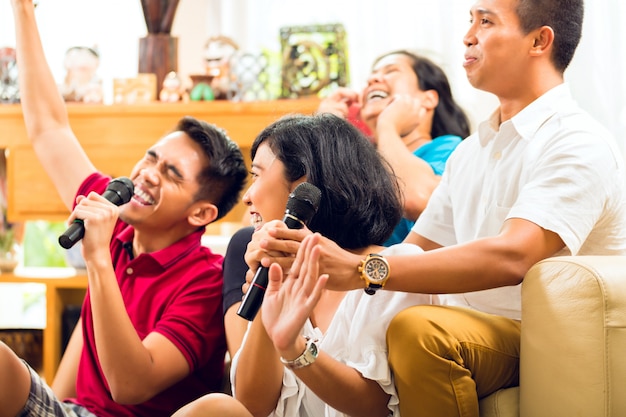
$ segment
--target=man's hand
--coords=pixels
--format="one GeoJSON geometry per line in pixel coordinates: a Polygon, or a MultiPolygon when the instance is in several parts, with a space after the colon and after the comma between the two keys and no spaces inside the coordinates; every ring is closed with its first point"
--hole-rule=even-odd
{"type": "Polygon", "coordinates": [[[115,225],[119,216],[119,208],[99,194],[95,192],[91,192],[88,196],[77,196],[77,204],[68,221],[70,223],[77,219],[82,220],[85,227],[85,234],[83,239],[82,250],[83,256],[86,261],[96,256],[102,256],[107,260],[110,256],[110,251],[109,246],[115,225]]]}

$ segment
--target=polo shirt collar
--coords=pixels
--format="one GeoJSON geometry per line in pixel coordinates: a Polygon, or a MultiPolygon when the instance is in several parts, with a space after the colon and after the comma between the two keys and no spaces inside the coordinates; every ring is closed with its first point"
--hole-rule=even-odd
{"type": "MultiPolygon", "coordinates": [[[[134,259],[139,259],[142,257],[146,257],[150,258],[159,264],[162,268],[166,268],[170,265],[201,245],[201,237],[205,232],[205,228],[201,228],[183,238],[168,247],[158,251],[150,253],[144,253],[134,259]]],[[[116,236],[116,239],[121,246],[126,242],[132,242],[134,235],[134,229],[132,226],[128,226],[116,236]]]]}

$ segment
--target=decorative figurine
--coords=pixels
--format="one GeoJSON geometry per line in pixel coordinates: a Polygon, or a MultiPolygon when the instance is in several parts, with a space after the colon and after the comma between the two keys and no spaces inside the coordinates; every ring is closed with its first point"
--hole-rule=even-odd
{"type": "Polygon", "coordinates": [[[82,46],[75,46],[70,48],[66,51],[64,63],[66,74],[63,84],[59,87],[65,101],[72,102],[101,103],[103,99],[103,95],[101,81],[96,74],[99,64],[99,53],[93,48],[82,46]]]}
{"type": "Polygon", "coordinates": [[[159,94],[159,100],[163,102],[177,102],[185,99],[186,93],[183,83],[179,77],[176,73],[172,71],[167,74],[163,82],[162,88],[159,94]]]}
{"type": "Polygon", "coordinates": [[[5,47],[0,49],[0,103],[17,103],[20,101],[19,90],[15,48],[5,47]]]}

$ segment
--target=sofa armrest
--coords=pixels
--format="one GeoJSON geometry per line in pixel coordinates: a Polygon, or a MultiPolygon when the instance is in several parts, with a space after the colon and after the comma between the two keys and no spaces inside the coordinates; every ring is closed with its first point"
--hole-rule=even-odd
{"type": "Polygon", "coordinates": [[[520,381],[520,411],[522,417],[561,416],[626,416],[626,397],[623,392],[626,379],[626,256],[572,256],[550,258],[535,264],[527,274],[522,285],[522,315],[520,381]]]}

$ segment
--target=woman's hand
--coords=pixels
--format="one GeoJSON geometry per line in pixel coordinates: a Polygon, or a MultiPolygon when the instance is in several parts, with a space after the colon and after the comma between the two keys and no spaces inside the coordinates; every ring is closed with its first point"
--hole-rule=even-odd
{"type": "Polygon", "coordinates": [[[316,113],[330,113],[342,118],[346,119],[348,115],[350,107],[354,105],[360,106],[359,101],[359,93],[344,87],[339,87],[320,102],[316,113]]]}
{"type": "Polygon", "coordinates": [[[299,340],[303,326],[321,297],[322,292],[328,279],[328,275],[319,273],[319,249],[320,234],[314,234],[306,237],[302,242],[290,271],[286,276],[279,264],[271,264],[269,271],[269,281],[262,306],[262,319],[264,327],[278,352],[285,357],[297,357],[301,352],[301,344],[299,340]]]}
{"type": "Polygon", "coordinates": [[[427,109],[425,108],[421,99],[405,94],[396,94],[393,99],[378,116],[377,125],[377,130],[393,127],[394,130],[401,138],[410,133],[417,127],[427,114],[427,109]]]}

